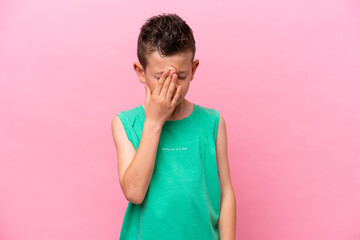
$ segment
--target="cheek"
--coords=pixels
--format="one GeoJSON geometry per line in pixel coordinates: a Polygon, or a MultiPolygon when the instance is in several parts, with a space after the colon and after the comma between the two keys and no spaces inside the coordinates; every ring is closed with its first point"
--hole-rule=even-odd
{"type": "Polygon", "coordinates": [[[176,82],[176,87],[180,86],[181,84],[182,89],[188,88],[189,84],[184,81],[180,81],[178,80],[177,84],[176,82]]]}
{"type": "Polygon", "coordinates": [[[156,85],[152,84],[148,82],[146,84],[150,90],[152,94],[154,92],[156,85]]]}
{"type": "Polygon", "coordinates": [[[155,81],[156,82],[152,81],[147,81],[146,84],[152,91],[155,89],[157,82],[155,81]]]}
{"type": "Polygon", "coordinates": [[[181,93],[180,91],[181,96],[183,96],[187,93],[189,86],[185,84],[179,84],[177,85],[181,85],[181,93]]]}

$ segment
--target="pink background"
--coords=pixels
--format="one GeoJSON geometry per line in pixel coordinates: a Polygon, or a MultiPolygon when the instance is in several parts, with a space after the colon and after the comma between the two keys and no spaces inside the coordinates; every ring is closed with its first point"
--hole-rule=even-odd
{"type": "Polygon", "coordinates": [[[119,112],[143,103],[145,96],[144,86],[140,84],[132,66],[136,58],[136,43],[140,28],[147,18],[162,12],[178,13],[193,29],[197,47],[196,58],[201,61],[186,98],[192,102],[219,110],[226,120],[228,135],[228,146],[231,175],[237,199],[237,239],[256,240],[360,240],[360,96],[360,3],[354,0],[240,1],[116,1],[112,0],[74,1],[14,1],[0,1],[0,98],[1,102],[0,201],[0,240],[118,239],[124,214],[128,203],[123,195],[118,181],[116,155],[110,127],[112,118],[119,112]]]}

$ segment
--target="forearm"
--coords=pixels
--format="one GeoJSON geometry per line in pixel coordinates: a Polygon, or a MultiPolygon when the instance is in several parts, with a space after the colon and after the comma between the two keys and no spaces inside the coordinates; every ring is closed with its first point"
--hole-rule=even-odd
{"type": "Polygon", "coordinates": [[[145,119],[141,140],[138,148],[134,157],[132,161],[127,169],[124,174],[124,183],[127,194],[129,199],[131,199],[133,203],[141,204],[145,196],[149,186],[153,172],[154,168],[158,145],[161,132],[161,126],[151,122],[147,122],[145,119]]]}
{"type": "Polygon", "coordinates": [[[220,215],[219,220],[218,227],[219,225],[219,232],[220,240],[235,240],[236,234],[236,202],[235,195],[233,191],[230,191],[230,192],[223,195],[221,197],[220,215]]]}

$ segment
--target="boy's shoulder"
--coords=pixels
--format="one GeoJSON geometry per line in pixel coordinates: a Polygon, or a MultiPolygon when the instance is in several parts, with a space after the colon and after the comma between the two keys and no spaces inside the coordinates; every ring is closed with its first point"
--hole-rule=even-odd
{"type": "Polygon", "coordinates": [[[200,113],[204,115],[207,115],[213,117],[217,117],[218,119],[219,115],[219,110],[218,110],[214,108],[207,107],[200,105],[196,104],[198,107],[200,113]]]}
{"type": "Polygon", "coordinates": [[[206,106],[197,105],[199,110],[199,114],[201,125],[201,127],[211,131],[214,142],[216,142],[218,127],[219,122],[219,118],[220,114],[219,115],[219,110],[215,108],[205,107],[206,106]]]}
{"type": "Polygon", "coordinates": [[[120,118],[120,119],[125,118],[129,121],[129,123],[133,125],[135,120],[139,118],[140,118],[141,114],[141,110],[142,106],[141,104],[136,106],[135,107],[122,110],[117,114],[120,118]]]}

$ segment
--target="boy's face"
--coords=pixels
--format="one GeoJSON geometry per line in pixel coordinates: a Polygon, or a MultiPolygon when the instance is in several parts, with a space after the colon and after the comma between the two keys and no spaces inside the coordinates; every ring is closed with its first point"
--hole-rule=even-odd
{"type": "Polygon", "coordinates": [[[146,72],[144,72],[142,66],[138,63],[134,63],[134,67],[138,75],[141,82],[147,84],[153,93],[158,81],[165,70],[169,70],[174,69],[178,77],[176,86],[181,85],[182,89],[180,99],[179,97],[178,103],[182,101],[185,96],[186,95],[190,85],[190,81],[192,80],[196,70],[199,64],[199,60],[195,60],[194,62],[191,62],[192,58],[192,53],[190,50],[188,51],[181,52],[171,56],[161,57],[157,51],[152,52],[151,54],[147,56],[148,64],[146,68],[146,72]]]}

